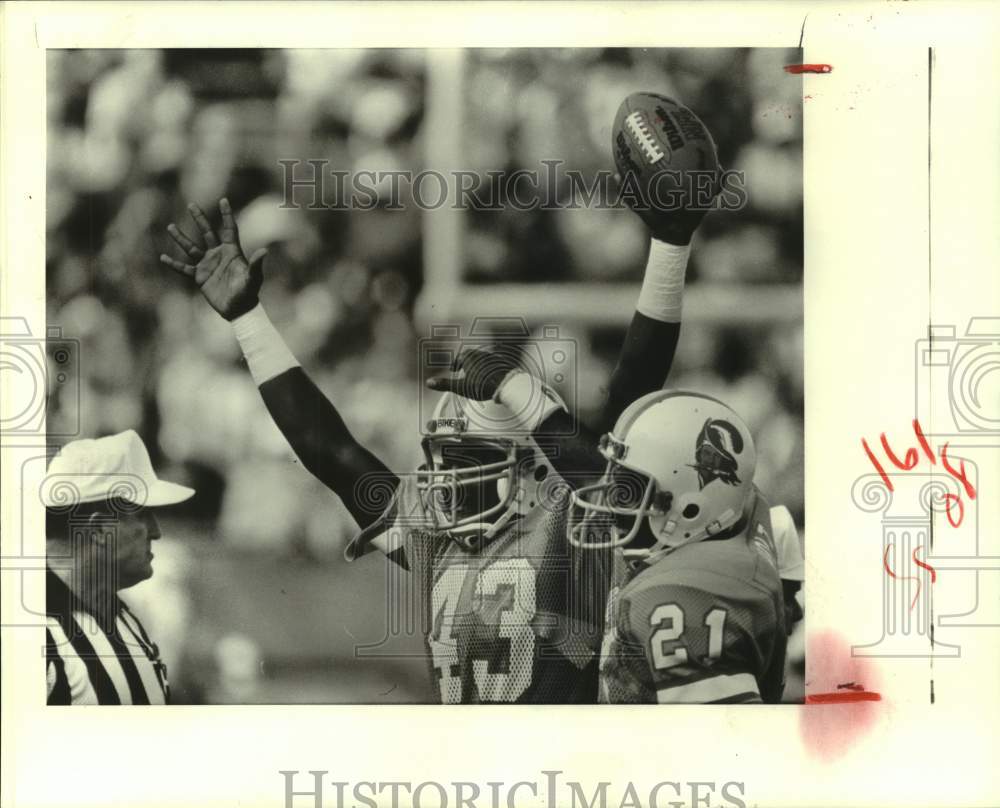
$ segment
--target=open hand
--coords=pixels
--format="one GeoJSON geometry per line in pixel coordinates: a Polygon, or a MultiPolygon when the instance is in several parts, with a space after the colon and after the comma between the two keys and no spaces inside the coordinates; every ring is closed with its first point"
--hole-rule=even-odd
{"type": "Polygon", "coordinates": [[[229,201],[224,198],[218,203],[223,223],[217,237],[201,208],[192,202],[187,208],[200,233],[200,244],[189,238],[174,224],[168,225],[167,232],[186,256],[188,262],[175,259],[165,254],[160,256],[160,261],[183,275],[193,279],[210,305],[227,320],[232,320],[256,307],[263,278],[263,261],[267,251],[263,249],[257,251],[251,259],[247,260],[239,243],[237,227],[229,201]]]}

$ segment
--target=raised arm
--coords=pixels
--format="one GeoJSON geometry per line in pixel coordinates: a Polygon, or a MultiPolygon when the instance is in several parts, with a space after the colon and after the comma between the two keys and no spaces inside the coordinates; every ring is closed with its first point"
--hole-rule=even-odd
{"type": "Polygon", "coordinates": [[[365,487],[376,483],[383,494],[387,486],[395,486],[398,480],[380,460],[357,442],[333,404],[304,372],[269,319],[257,297],[263,280],[262,267],[266,251],[260,249],[248,262],[240,245],[235,219],[228,200],[222,199],[219,204],[223,224],[217,236],[200,207],[191,203],[188,209],[199,231],[201,244],[191,239],[172,223],[167,232],[186,256],[185,262],[161,254],[160,261],[195,282],[209,304],[232,325],[264,402],[272,418],[304,466],[339,497],[362,528],[374,522],[381,513],[366,502],[365,487]]]}
{"type": "MultiPolygon", "coordinates": [[[[671,206],[662,205],[657,194],[648,192],[654,184],[638,195],[626,194],[623,198],[648,227],[651,237],[650,250],[639,298],[597,424],[592,429],[578,421],[575,414],[558,405],[542,406],[540,422],[531,425],[536,441],[569,485],[577,485],[603,470],[604,459],[598,450],[598,436],[611,430],[624,409],[639,397],[662,388],[669,373],[679,340],[683,291],[691,239],[720,190],[718,170],[712,186],[687,195],[680,200],[671,199],[671,206]]],[[[490,357],[487,352],[474,351],[461,358],[453,370],[463,374],[459,377],[441,377],[428,381],[432,389],[445,390],[480,400],[493,397],[517,411],[539,412],[528,400],[542,389],[539,379],[532,386],[505,357],[490,357]]],[[[620,171],[635,174],[635,165],[630,160],[620,163],[616,152],[616,164],[620,171]]],[[[710,134],[705,129],[701,139],[715,151],[710,134]]]]}
{"type": "Polygon", "coordinates": [[[516,412],[541,413],[540,422],[531,425],[536,442],[566,482],[574,487],[591,482],[604,471],[606,460],[597,449],[600,436],[609,431],[626,407],[641,396],[662,388],[670,370],[680,335],[681,302],[692,231],[660,227],[652,240],[642,288],[597,424],[587,425],[557,403],[541,407],[535,405],[544,394],[542,380],[533,379],[517,366],[516,357],[507,351],[487,351],[477,348],[461,353],[452,369],[455,375],[432,378],[427,383],[432,388],[479,400],[494,398],[516,412]]]}
{"type": "MultiPolygon", "coordinates": [[[[653,203],[632,205],[632,209],[645,223],[650,233],[650,248],[638,301],[615,369],[612,375],[604,408],[598,426],[602,433],[610,430],[623,410],[639,397],[662,388],[669,374],[679,340],[682,315],[682,297],[693,235],[710,207],[693,203],[675,210],[659,208],[653,203]]],[[[705,200],[710,203],[719,190],[717,186],[710,200],[705,200]]]]}
{"type": "MultiPolygon", "coordinates": [[[[647,226],[651,236],[648,259],[638,300],[597,423],[591,426],[580,423],[573,437],[545,443],[553,448],[546,451],[554,465],[565,476],[574,469],[585,477],[604,468],[605,460],[597,451],[598,436],[610,432],[621,413],[638,398],[662,388],[668,378],[679,340],[682,310],[682,298],[692,236],[709,209],[708,205],[693,205],[676,209],[661,208],[649,201],[644,202],[626,197],[633,210],[647,226]]],[[[572,415],[560,409],[539,426],[538,435],[566,434],[572,415]]]]}
{"type": "Polygon", "coordinates": [[[379,459],[356,440],[333,404],[300,367],[294,367],[258,385],[261,396],[274,421],[308,471],[339,496],[360,527],[366,527],[380,516],[379,507],[373,508],[373,499],[364,493],[371,488],[383,490],[376,499],[382,498],[386,486],[396,487],[399,479],[379,459]]]}

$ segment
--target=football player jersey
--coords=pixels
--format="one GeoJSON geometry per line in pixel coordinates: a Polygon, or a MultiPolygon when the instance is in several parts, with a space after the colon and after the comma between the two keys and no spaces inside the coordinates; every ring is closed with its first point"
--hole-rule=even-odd
{"type": "Polygon", "coordinates": [[[560,507],[537,506],[525,516],[513,519],[479,550],[464,549],[444,533],[429,528],[413,475],[402,476],[387,523],[391,527],[374,543],[394,562],[408,570],[413,583],[409,608],[421,615],[432,678],[442,703],[594,703],[597,699],[598,662],[611,566],[611,555],[574,549],[566,540],[568,500],[560,507]]]}
{"type": "Polygon", "coordinates": [[[804,581],[804,558],[800,539],[792,515],[786,506],[778,505],[770,508],[770,515],[774,540],[777,552],[779,572],[781,579],[789,581],[804,581]]]}
{"type": "Polygon", "coordinates": [[[600,677],[601,702],[716,703],[753,702],[778,702],[782,694],[786,637],[782,591],[768,505],[758,491],[745,528],[735,536],[691,543],[644,562],[628,561],[619,554],[616,558],[615,583],[609,598],[600,677]]]}

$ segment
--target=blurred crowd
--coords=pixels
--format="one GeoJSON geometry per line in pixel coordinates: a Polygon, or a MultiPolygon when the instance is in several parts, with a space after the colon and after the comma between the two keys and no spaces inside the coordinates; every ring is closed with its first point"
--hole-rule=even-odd
{"type": "MultiPolygon", "coordinates": [[[[95,436],[135,428],[142,434],[163,476],[193,485],[199,493],[172,526],[176,539],[145,589],[176,604],[164,633],[187,643],[173,661],[188,673],[188,700],[258,700],[260,659],[337,659],[351,638],[323,636],[324,627],[290,645],[243,615],[220,616],[205,558],[265,590],[276,587],[274,559],[312,575],[317,593],[344,575],[334,561],[355,527],[337,500],[298,467],[259,399],[228,326],[186,281],[158,263],[158,254],[173,250],[164,228],[173,220],[193,233],[184,205],[195,201],[217,219],[216,200],[226,195],[237,212],[244,249],[269,248],[262,301],[296,356],[335,403],[356,436],[394,469],[413,468],[418,461],[416,395],[419,327],[412,318],[423,275],[423,219],[418,209],[320,210],[282,206],[283,159],[322,160],[344,171],[418,169],[425,163],[427,111],[435,91],[423,50],[48,51],[47,303],[49,323],[79,342],[80,406],[54,386],[49,406],[50,431],[95,436]]],[[[715,135],[722,165],[747,172],[748,208],[709,216],[696,237],[688,283],[800,284],[802,270],[801,83],[780,69],[795,58],[783,50],[475,50],[463,62],[464,121],[455,122],[465,170],[534,170],[553,157],[584,173],[610,167],[610,125],[619,101],[638,88],[674,94],[695,110],[715,135]]],[[[773,500],[787,503],[803,529],[803,358],[801,312],[779,324],[748,327],[685,323],[671,385],[717,394],[746,417],[760,445],[759,480],[773,500]]],[[[648,241],[640,221],[624,210],[468,212],[461,283],[552,280],[591,284],[640,280],[648,241]]],[[[605,386],[630,313],[622,312],[622,327],[578,332],[580,376],[591,393],[605,386]]],[[[376,699],[376,694],[343,690],[314,697],[332,700],[376,699]]],[[[392,697],[419,696],[423,685],[415,684],[392,697]]],[[[375,581],[379,573],[371,565],[356,575],[375,581]]]]}
{"type": "MultiPolygon", "coordinates": [[[[801,81],[783,73],[782,66],[794,60],[794,50],[686,49],[552,49],[480,50],[472,53],[465,86],[465,107],[470,111],[464,139],[464,167],[482,173],[498,170],[543,172],[545,161],[557,160],[589,177],[611,168],[611,125],[619,105],[631,92],[646,90],[678,98],[700,116],[715,137],[722,167],[745,172],[749,198],[745,211],[716,213],[705,221],[689,272],[693,281],[800,282],[802,273],[802,194],[801,81]]],[[[641,280],[648,237],[640,220],[620,209],[593,206],[557,211],[522,211],[507,205],[502,211],[482,210],[470,217],[466,270],[472,279],[528,282],[561,279],[576,281],[641,280]]]]}

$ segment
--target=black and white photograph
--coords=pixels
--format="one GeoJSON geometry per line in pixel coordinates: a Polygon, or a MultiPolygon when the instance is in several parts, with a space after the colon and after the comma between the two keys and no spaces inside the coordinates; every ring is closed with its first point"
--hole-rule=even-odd
{"type": "Polygon", "coordinates": [[[995,754],[1000,658],[1000,243],[995,234],[1000,205],[1000,12],[979,0],[605,2],[484,0],[36,2],[0,0],[0,807],[5,808],[816,808],[983,808],[1000,804],[995,754]]]}
{"type": "Polygon", "coordinates": [[[794,48],[433,49],[48,51],[47,320],[75,343],[67,380],[48,397],[49,434],[64,436],[45,481],[49,704],[418,703],[774,703],[803,700],[802,77],[781,68],[802,61],[794,48]]]}

